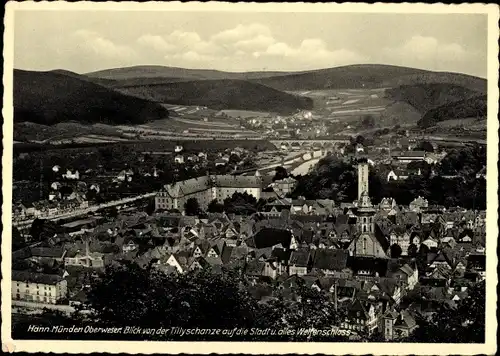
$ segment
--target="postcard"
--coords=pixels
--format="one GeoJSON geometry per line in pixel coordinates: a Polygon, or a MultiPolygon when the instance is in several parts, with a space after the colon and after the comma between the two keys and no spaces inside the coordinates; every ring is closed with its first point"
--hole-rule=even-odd
{"type": "Polygon", "coordinates": [[[10,2],[5,5],[2,188],[2,350],[8,352],[188,354],[195,353],[406,355],[495,354],[498,215],[498,6],[483,4],[358,4],[179,2],[10,2]]]}

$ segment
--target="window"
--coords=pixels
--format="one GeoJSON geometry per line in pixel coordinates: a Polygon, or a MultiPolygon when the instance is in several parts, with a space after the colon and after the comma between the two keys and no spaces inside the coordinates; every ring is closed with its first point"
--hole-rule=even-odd
{"type": "Polygon", "coordinates": [[[47,302],[47,297],[44,297],[44,301],[47,302]]]}

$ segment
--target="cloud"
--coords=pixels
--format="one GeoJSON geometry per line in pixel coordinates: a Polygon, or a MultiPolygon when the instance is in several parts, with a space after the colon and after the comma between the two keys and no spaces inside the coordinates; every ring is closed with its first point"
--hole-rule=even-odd
{"type": "Polygon", "coordinates": [[[253,38],[238,41],[234,43],[234,47],[239,50],[250,53],[256,51],[262,51],[266,49],[277,41],[271,36],[261,34],[253,38]]]}
{"type": "Polygon", "coordinates": [[[141,36],[137,41],[141,45],[149,47],[163,54],[170,53],[189,52],[193,51],[202,54],[214,54],[222,51],[222,48],[216,44],[202,39],[196,32],[182,31],[176,30],[169,34],[162,36],[149,34],[141,36]]]}
{"type": "Polygon", "coordinates": [[[225,30],[220,32],[216,34],[211,37],[211,41],[217,43],[224,43],[222,44],[235,43],[241,41],[248,40],[260,36],[270,37],[271,33],[270,29],[266,26],[258,23],[254,23],[249,25],[243,25],[241,24],[232,29],[225,30]]]}
{"type": "Polygon", "coordinates": [[[150,47],[159,53],[173,65],[199,65],[204,62],[217,65],[221,69],[228,69],[221,66],[239,67],[239,63],[230,63],[231,59],[237,58],[246,61],[247,66],[239,68],[243,70],[249,67],[260,67],[267,66],[266,61],[271,61],[269,66],[275,69],[283,69],[282,65],[290,70],[296,69],[323,67],[362,62],[364,58],[359,54],[347,49],[330,49],[322,39],[316,38],[305,39],[298,45],[294,46],[276,39],[268,27],[257,23],[246,25],[239,25],[233,28],[222,31],[204,39],[197,32],[185,32],[177,30],[164,36],[150,34],[142,36],[137,40],[141,45],[150,47]]]}
{"type": "Polygon", "coordinates": [[[175,46],[167,42],[162,36],[156,35],[147,34],[140,37],[137,41],[139,44],[148,47],[150,47],[155,50],[159,52],[171,52],[175,50],[176,48],[175,46]]]}
{"type": "Polygon", "coordinates": [[[332,50],[328,49],[326,43],[320,39],[304,39],[298,47],[292,47],[285,43],[281,42],[275,43],[269,46],[264,52],[258,55],[283,57],[301,64],[309,63],[313,63],[317,66],[334,66],[344,64],[360,63],[360,62],[364,61],[364,57],[352,51],[345,49],[332,50]]]}
{"type": "Polygon", "coordinates": [[[424,62],[429,61],[433,61],[444,62],[460,60],[468,54],[463,47],[456,43],[442,43],[434,37],[430,37],[415,35],[402,45],[400,47],[392,48],[386,48],[383,50],[383,54],[388,57],[392,57],[397,60],[398,59],[406,60],[412,62],[412,63],[420,61],[424,62]]]}
{"type": "Polygon", "coordinates": [[[134,49],[128,46],[116,44],[110,40],[102,36],[96,32],[84,29],[80,29],[72,33],[72,38],[79,42],[77,42],[80,47],[100,56],[123,59],[135,58],[137,54],[134,49]]]}

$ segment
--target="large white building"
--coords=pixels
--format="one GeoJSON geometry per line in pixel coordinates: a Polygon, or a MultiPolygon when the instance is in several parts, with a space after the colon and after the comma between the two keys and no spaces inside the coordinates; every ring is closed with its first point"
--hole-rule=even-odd
{"type": "Polygon", "coordinates": [[[53,275],[12,270],[12,300],[16,300],[49,304],[56,304],[56,302],[67,297],[67,281],[58,275],[53,275]]]}
{"type": "Polygon", "coordinates": [[[244,176],[222,175],[210,175],[191,179],[167,185],[159,192],[155,198],[155,206],[156,210],[164,209],[166,210],[173,209],[184,210],[184,206],[188,199],[192,198],[196,198],[201,208],[206,209],[212,200],[216,200],[222,203],[226,198],[231,197],[235,192],[243,193],[247,193],[253,196],[258,200],[261,196],[262,186],[262,178],[259,176],[244,176]]]}

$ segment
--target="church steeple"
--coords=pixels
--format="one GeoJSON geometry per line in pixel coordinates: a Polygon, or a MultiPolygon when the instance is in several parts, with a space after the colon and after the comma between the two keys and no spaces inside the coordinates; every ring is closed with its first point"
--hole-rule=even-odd
{"type": "Polygon", "coordinates": [[[358,202],[357,219],[357,226],[358,232],[365,233],[375,233],[375,221],[374,216],[376,211],[375,210],[367,193],[368,192],[363,192],[358,202]]]}

